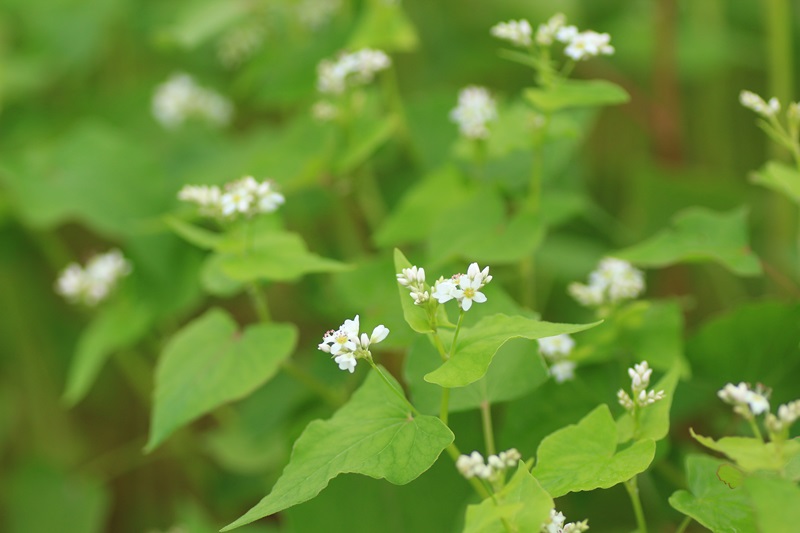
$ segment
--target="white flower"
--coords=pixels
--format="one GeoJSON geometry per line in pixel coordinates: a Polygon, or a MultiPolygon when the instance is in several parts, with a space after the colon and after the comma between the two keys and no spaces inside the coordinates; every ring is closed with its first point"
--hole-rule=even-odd
{"type": "Polygon", "coordinates": [[[765,422],[770,431],[776,433],[786,430],[800,417],[800,400],[796,400],[787,404],[780,405],[777,412],[777,416],[772,414],[768,414],[765,422]]]}
{"type": "MultiPolygon", "coordinates": [[[[601,55],[612,55],[615,51],[613,46],[610,45],[610,35],[606,33],[599,33],[589,30],[577,34],[572,37],[564,51],[565,54],[574,60],[584,60],[601,55]]],[[[569,37],[567,34],[563,37],[569,37]]]]}
{"type": "Polygon", "coordinates": [[[485,87],[469,86],[459,91],[458,104],[450,113],[450,119],[458,124],[461,134],[469,138],[476,139],[488,138],[489,132],[487,124],[497,119],[496,104],[485,87]]]}
{"type": "Polygon", "coordinates": [[[456,469],[467,479],[477,477],[481,479],[488,480],[497,478],[508,469],[516,466],[521,458],[520,454],[514,447],[497,455],[490,455],[485,463],[482,455],[478,452],[474,451],[469,455],[461,455],[456,461],[456,469]]]}
{"type": "Polygon", "coordinates": [[[382,325],[375,327],[369,338],[365,333],[359,334],[360,325],[358,314],[352,320],[348,319],[336,330],[330,330],[324,334],[322,342],[318,345],[318,349],[333,356],[340,369],[353,373],[358,359],[372,359],[370,350],[371,345],[376,344],[384,340],[389,335],[389,329],[382,325]]]}
{"type": "Polygon", "coordinates": [[[665,391],[646,390],[649,385],[652,371],[646,361],[641,362],[628,369],[628,373],[631,379],[631,389],[632,393],[630,397],[624,390],[620,389],[617,394],[619,403],[627,410],[632,411],[639,407],[646,407],[666,397],[665,391]]]}
{"type": "Polygon", "coordinates": [[[365,84],[371,82],[377,72],[387,69],[391,66],[391,59],[383,51],[366,48],[353,53],[340,55],[336,61],[324,60],[319,63],[317,69],[318,78],[317,87],[321,93],[336,94],[341,94],[350,86],[365,84]]]}
{"type": "Polygon", "coordinates": [[[761,385],[757,385],[755,389],[751,389],[749,385],[741,381],[737,386],[729,383],[722,389],[718,393],[718,397],[725,402],[734,406],[734,412],[748,419],[750,419],[769,410],[769,405],[768,398],[770,391],[766,389],[761,385]]]}
{"type": "Polygon", "coordinates": [[[435,283],[431,296],[441,304],[455,298],[456,296],[457,287],[455,281],[451,279],[445,279],[441,276],[435,283]]]}
{"type": "Polygon", "coordinates": [[[208,216],[223,216],[231,218],[240,214],[250,216],[260,213],[270,213],[275,211],[286,202],[284,196],[276,191],[273,182],[269,180],[259,182],[251,176],[246,176],[240,179],[227,183],[224,187],[224,192],[218,186],[186,185],[179,191],[178,196],[180,200],[198,204],[201,213],[208,216]]]}
{"type": "Polygon", "coordinates": [[[561,360],[551,365],[548,372],[554,379],[556,383],[562,383],[566,381],[574,379],[574,370],[576,366],[575,362],[568,360],[561,360]]]}
{"type": "Polygon", "coordinates": [[[224,194],[223,194],[220,201],[222,214],[225,216],[231,216],[237,213],[247,214],[254,196],[242,188],[234,188],[224,194]]]}
{"type": "Polygon", "coordinates": [[[744,90],[741,91],[739,99],[741,104],[745,107],[750,109],[760,115],[767,118],[775,116],[780,110],[780,103],[777,98],[773,97],[770,99],[768,103],[763,100],[762,97],[750,91],[744,90]]]}
{"type": "Polygon", "coordinates": [[[61,274],[56,283],[56,292],[63,296],[71,302],[94,306],[107,297],[120,278],[128,275],[132,270],[130,263],[124,258],[119,250],[114,249],[104,254],[100,254],[93,257],[88,261],[85,268],[76,263],[69,264],[61,274]]]}
{"type": "Polygon", "coordinates": [[[582,305],[599,307],[607,303],[615,304],[622,300],[637,298],[645,289],[643,273],[627,262],[616,258],[604,258],[599,264],[597,269],[590,273],[588,285],[577,283],[570,284],[568,288],[569,293],[582,305]]]}
{"type": "Polygon", "coordinates": [[[471,278],[467,275],[462,275],[459,279],[459,289],[454,290],[454,295],[460,302],[460,306],[464,311],[468,311],[471,307],[473,302],[482,303],[486,302],[487,298],[483,293],[478,290],[483,286],[481,278],[471,278]]]}
{"type": "Polygon", "coordinates": [[[568,356],[572,351],[575,345],[575,343],[571,336],[567,334],[562,334],[554,336],[537,339],[540,351],[545,357],[552,359],[557,359],[568,356]]]}
{"type": "Polygon", "coordinates": [[[564,25],[566,22],[566,17],[561,13],[557,13],[547,21],[547,23],[539,25],[535,38],[537,43],[544,46],[548,46],[552,44],[554,39],[559,31],[564,25]]]}
{"type": "Polygon", "coordinates": [[[156,119],[165,127],[171,129],[178,127],[191,118],[198,118],[217,126],[224,126],[230,121],[233,109],[231,103],[221,95],[197,85],[191,76],[181,73],[172,75],[166,82],[158,86],[152,100],[152,111],[156,119]]]}
{"type": "Polygon", "coordinates": [[[578,36],[579,32],[576,26],[571,25],[559,28],[555,35],[556,40],[562,43],[569,43],[575,39],[578,36]]]}
{"type": "Polygon", "coordinates": [[[412,297],[416,305],[420,305],[429,300],[430,296],[426,282],[424,268],[413,267],[403,269],[402,272],[396,275],[398,282],[403,286],[409,289],[411,298],[412,297]]]}
{"type": "Polygon", "coordinates": [[[236,67],[252,56],[255,52],[263,43],[265,34],[265,27],[259,22],[250,22],[233,28],[225,33],[220,39],[217,45],[217,55],[220,61],[225,67],[230,68],[236,67]]]}
{"type": "Polygon", "coordinates": [[[497,24],[490,29],[490,34],[498,38],[509,41],[514,44],[525,47],[531,45],[531,39],[532,29],[530,23],[526,20],[522,19],[518,21],[512,20],[506,22],[502,22],[497,24]]]}
{"type": "Polygon", "coordinates": [[[586,520],[579,522],[565,524],[566,517],[561,513],[552,508],[548,521],[542,524],[540,530],[541,533],[582,533],[589,529],[589,527],[586,520]]]}
{"type": "Polygon", "coordinates": [[[264,213],[270,213],[276,211],[280,205],[285,204],[285,197],[281,194],[275,191],[272,181],[265,181],[260,183],[256,187],[255,194],[258,199],[257,204],[257,211],[264,213]]]}
{"type": "Polygon", "coordinates": [[[335,357],[334,360],[338,365],[341,370],[347,370],[351,373],[355,373],[354,372],[357,362],[356,358],[354,357],[352,353],[345,353],[335,357]]]}
{"type": "Polygon", "coordinates": [[[588,285],[574,282],[568,286],[568,291],[571,296],[582,305],[589,307],[596,307],[602,305],[604,301],[604,286],[588,285]]]}
{"type": "Polygon", "coordinates": [[[300,21],[304,26],[312,30],[316,30],[327,24],[341,7],[341,0],[302,0],[297,5],[297,14],[300,21]]]}

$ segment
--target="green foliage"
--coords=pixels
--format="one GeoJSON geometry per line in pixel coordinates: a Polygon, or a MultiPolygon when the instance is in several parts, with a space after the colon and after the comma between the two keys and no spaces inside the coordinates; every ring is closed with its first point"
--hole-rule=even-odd
{"type": "Polygon", "coordinates": [[[655,452],[655,442],[651,439],[647,438],[636,441],[628,447],[618,450],[617,427],[607,406],[600,405],[575,425],[568,426],[551,434],[542,441],[537,451],[537,461],[532,473],[551,496],[558,497],[571,492],[593,490],[599,488],[608,488],[623,482],[644,471],[652,462],[655,452]]]}
{"type": "Polygon", "coordinates": [[[680,366],[676,364],[664,377],[653,385],[653,390],[665,392],[665,398],[641,410],[637,429],[632,415],[627,411],[617,422],[619,443],[623,443],[633,439],[650,439],[657,441],[663,439],[668,435],[670,424],[670,412],[674,398],[674,393],[680,377],[680,366]]]}
{"type": "Polygon", "coordinates": [[[784,195],[794,202],[800,204],[800,172],[796,169],[788,166],[776,161],[768,161],[760,171],[752,173],[751,178],[752,182],[766,187],[784,195]]]}
{"type": "Polygon", "coordinates": [[[525,90],[525,97],[535,108],[545,113],[552,113],[573,107],[596,107],[606,105],[616,105],[628,102],[631,98],[623,88],[611,82],[604,80],[566,80],[547,88],[533,88],[525,90]]]}
{"type": "Polygon", "coordinates": [[[221,405],[245,396],[268,380],[278,371],[283,360],[291,355],[297,341],[297,332],[294,326],[286,324],[260,324],[247,327],[239,334],[235,320],[222,310],[211,309],[178,332],[166,346],[157,366],[152,423],[146,450],[150,452],[178,428],[221,405]]]}
{"type": "Polygon", "coordinates": [[[753,476],[747,478],[745,482],[745,489],[749,495],[752,503],[758,531],[790,531],[796,528],[800,517],[800,489],[797,484],[784,479],[769,476],[753,476]]]}
{"type": "MultiPolygon", "coordinates": [[[[229,530],[311,499],[327,486],[331,479],[342,473],[357,473],[387,480],[396,484],[407,484],[429,469],[443,449],[452,443],[454,437],[451,431],[438,418],[412,414],[405,403],[394,395],[374,371],[345,406],[340,409],[330,420],[311,422],[295,444],[290,461],[271,493],[240,518],[223,529],[229,530]]],[[[400,385],[390,378],[391,386],[396,388],[400,385]]]]}
{"type": "Polygon", "coordinates": [[[793,440],[781,443],[765,442],[758,438],[734,437],[724,437],[716,441],[711,438],[696,434],[691,428],[690,432],[695,439],[706,447],[723,454],[734,460],[739,467],[749,472],[761,470],[767,470],[779,472],[785,472],[789,463],[797,459],[800,454],[800,442],[793,440]]]}

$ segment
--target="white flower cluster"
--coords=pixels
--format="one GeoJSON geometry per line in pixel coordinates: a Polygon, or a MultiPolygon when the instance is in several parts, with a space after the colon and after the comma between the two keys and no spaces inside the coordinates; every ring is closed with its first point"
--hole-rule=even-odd
{"type": "Polygon", "coordinates": [[[741,382],[735,386],[731,383],[726,384],[724,388],[718,391],[718,397],[725,402],[734,406],[734,412],[742,416],[746,419],[751,420],[756,416],[768,411],[769,409],[769,403],[768,399],[770,392],[759,383],[755,389],[751,389],[748,383],[741,382]]]}
{"type": "Polygon", "coordinates": [[[566,25],[566,17],[559,12],[546,23],[539,25],[535,38],[537,43],[542,46],[550,46],[555,40],[565,44],[564,54],[576,61],[589,59],[601,55],[611,55],[616,51],[610,43],[610,35],[606,33],[598,33],[590,30],[579,32],[576,26],[566,25]]]}
{"type": "Polygon", "coordinates": [[[251,176],[247,176],[224,185],[224,190],[217,186],[193,185],[186,185],[179,191],[178,196],[180,200],[197,204],[202,214],[209,216],[219,216],[231,218],[240,214],[250,216],[260,213],[270,213],[276,211],[285,201],[284,196],[276,191],[273,182],[269,180],[259,182],[251,176]]]}
{"type": "Polygon", "coordinates": [[[469,86],[459,91],[458,106],[450,111],[450,120],[458,124],[461,134],[468,138],[475,139],[486,139],[489,135],[487,124],[497,119],[497,111],[495,102],[486,88],[477,86],[469,86]]]}
{"type": "Polygon", "coordinates": [[[506,22],[502,22],[497,24],[490,29],[491,35],[500,39],[508,41],[516,45],[526,47],[531,44],[532,29],[530,23],[526,20],[522,19],[517,21],[513,20],[506,22]]]}
{"type": "Polygon", "coordinates": [[[217,93],[199,86],[190,75],[182,73],[175,73],[167,81],[157,87],[152,102],[152,111],[156,119],[165,127],[170,129],[178,127],[191,118],[198,118],[216,126],[223,126],[229,123],[233,112],[232,104],[225,98],[217,93]]]}
{"type": "Polygon", "coordinates": [[[262,46],[266,32],[264,26],[259,23],[250,23],[235,27],[223,35],[218,42],[217,47],[217,55],[222,65],[228,68],[233,68],[238,66],[250,57],[262,46]]]}
{"type": "Polygon", "coordinates": [[[359,85],[369,83],[377,72],[387,69],[391,66],[391,60],[387,54],[382,51],[365,48],[357,52],[341,54],[336,61],[328,60],[321,61],[317,68],[318,79],[317,88],[321,93],[332,94],[341,94],[350,86],[359,85]]]}
{"type": "Polygon", "coordinates": [[[777,412],[777,416],[768,412],[765,422],[766,425],[769,430],[774,433],[780,433],[789,428],[800,416],[800,400],[796,400],[787,404],[780,405],[777,412]]]}
{"type": "Polygon", "coordinates": [[[509,468],[516,467],[521,457],[520,453],[513,447],[496,455],[490,455],[485,463],[483,457],[479,452],[474,451],[469,455],[461,455],[456,462],[456,469],[467,479],[475,477],[486,480],[491,480],[496,479],[509,468]]]}
{"type": "Polygon", "coordinates": [[[431,296],[441,304],[453,299],[457,300],[462,310],[467,312],[471,307],[473,302],[483,303],[487,300],[486,296],[479,290],[492,280],[488,266],[481,270],[477,263],[471,263],[468,268],[467,274],[457,274],[448,279],[441,277],[436,281],[432,291],[431,296]]]}
{"type": "Polygon", "coordinates": [[[132,268],[129,262],[124,258],[119,250],[114,249],[104,254],[95,255],[87,263],[85,268],[76,263],[69,264],[61,273],[56,283],[56,291],[70,302],[93,306],[105,299],[116,285],[119,279],[130,274],[132,268]]]}
{"type": "Polygon", "coordinates": [[[627,370],[632,382],[631,388],[632,394],[630,397],[622,388],[618,391],[617,395],[619,403],[628,411],[633,411],[638,407],[646,407],[666,397],[665,391],[646,390],[649,385],[652,371],[645,360],[640,363],[635,365],[627,370]]]}
{"type": "Polygon", "coordinates": [[[430,297],[427,286],[425,283],[425,272],[424,268],[413,267],[403,269],[402,272],[396,275],[399,283],[403,286],[409,289],[411,297],[413,298],[416,305],[420,305],[428,301],[430,297]]]}
{"type": "Polygon", "coordinates": [[[571,336],[567,334],[559,335],[538,339],[538,343],[540,352],[550,364],[549,373],[558,384],[568,380],[574,379],[574,370],[576,366],[575,362],[567,359],[574,348],[575,343],[571,336]]]}
{"type": "Polygon", "coordinates": [[[548,521],[542,524],[541,529],[541,533],[581,533],[587,531],[589,528],[587,519],[580,522],[568,523],[565,524],[566,518],[562,513],[552,509],[548,521]]]}
{"type": "Polygon", "coordinates": [[[588,285],[577,283],[570,284],[568,288],[570,294],[580,303],[585,306],[601,306],[608,303],[615,304],[622,300],[635,298],[641,294],[645,288],[643,273],[628,262],[611,257],[602,259],[597,269],[590,273],[588,285]]]}
{"type": "Polygon", "coordinates": [[[776,116],[781,107],[777,98],[773,97],[767,102],[760,96],[750,91],[742,90],[739,97],[741,105],[755,112],[763,117],[768,118],[776,116]]]}
{"type": "Polygon", "coordinates": [[[359,334],[359,318],[357,314],[354,319],[345,321],[337,330],[331,330],[325,333],[322,342],[318,345],[318,349],[331,355],[341,370],[347,370],[353,374],[358,359],[373,359],[369,347],[384,340],[389,334],[389,329],[382,325],[376,326],[369,337],[364,333],[359,334]]]}
{"type": "Polygon", "coordinates": [[[296,7],[297,17],[302,25],[311,30],[316,30],[324,26],[334,17],[341,7],[341,0],[301,0],[296,7]]]}

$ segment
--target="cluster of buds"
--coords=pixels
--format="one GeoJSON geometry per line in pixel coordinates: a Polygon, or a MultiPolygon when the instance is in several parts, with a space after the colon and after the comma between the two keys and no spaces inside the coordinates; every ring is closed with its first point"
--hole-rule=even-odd
{"type": "Polygon", "coordinates": [[[425,283],[425,272],[424,268],[413,267],[403,269],[402,272],[396,275],[399,283],[403,286],[409,289],[411,297],[413,298],[416,305],[420,305],[428,301],[430,297],[428,287],[425,283]]]}
{"type": "Polygon", "coordinates": [[[372,360],[370,346],[384,340],[389,334],[389,329],[382,325],[375,327],[370,337],[365,333],[359,333],[359,317],[357,314],[354,319],[345,321],[337,330],[330,330],[324,334],[322,342],[318,345],[318,349],[331,355],[341,370],[346,370],[353,374],[358,359],[372,360]]]}
{"type": "Polygon", "coordinates": [[[778,433],[788,432],[789,427],[800,417],[800,400],[796,400],[787,404],[780,405],[777,412],[777,416],[771,413],[767,413],[765,424],[771,433],[778,433]]]}
{"type": "Polygon", "coordinates": [[[741,105],[755,112],[765,118],[775,117],[781,108],[779,100],[775,97],[770,98],[768,102],[767,102],[759,95],[747,90],[742,90],[739,97],[741,105]]]}
{"type": "Polygon", "coordinates": [[[479,452],[474,451],[469,455],[461,455],[456,462],[456,467],[461,474],[467,479],[475,477],[489,481],[497,480],[506,470],[516,467],[521,457],[520,453],[513,447],[496,455],[490,455],[485,462],[483,457],[479,452]]]}
{"type": "Polygon", "coordinates": [[[96,255],[89,260],[84,267],[76,263],[69,264],[61,273],[56,283],[56,291],[72,303],[80,303],[91,306],[96,305],[107,297],[116,285],[119,279],[130,274],[132,269],[130,263],[124,258],[119,250],[114,249],[104,254],[96,255]]]}
{"type": "Polygon", "coordinates": [[[222,189],[216,186],[192,185],[186,185],[179,191],[178,196],[180,200],[197,204],[202,214],[209,216],[233,218],[239,215],[251,216],[261,213],[270,213],[276,211],[285,201],[284,196],[275,190],[274,183],[270,180],[258,182],[251,176],[247,176],[224,185],[222,189]]]}
{"type": "Polygon", "coordinates": [[[768,398],[771,391],[767,389],[761,384],[756,385],[755,389],[751,389],[749,384],[741,382],[735,386],[731,383],[726,384],[724,388],[718,391],[718,397],[725,402],[734,406],[734,412],[749,420],[753,420],[755,416],[759,415],[770,410],[768,398]]]}
{"type": "Polygon", "coordinates": [[[336,61],[328,60],[321,61],[317,68],[318,79],[317,88],[321,93],[330,94],[341,94],[350,86],[361,85],[371,82],[377,72],[387,69],[391,66],[391,60],[387,54],[382,51],[365,48],[359,51],[340,55],[336,61]]]}
{"type": "Polygon", "coordinates": [[[489,135],[488,124],[497,119],[496,103],[486,88],[477,86],[468,86],[459,92],[457,107],[451,110],[450,119],[457,124],[462,135],[471,139],[486,139],[489,135]]]}
{"type": "Polygon", "coordinates": [[[625,299],[632,299],[638,297],[645,289],[643,273],[627,262],[619,259],[607,257],[601,260],[597,269],[590,273],[588,285],[577,283],[570,284],[568,288],[569,293],[580,303],[585,306],[599,307],[608,304],[615,304],[625,299]]]}
{"type": "Polygon", "coordinates": [[[618,391],[617,395],[619,403],[627,410],[632,412],[639,408],[645,407],[665,398],[665,391],[646,390],[649,385],[652,371],[645,360],[640,363],[635,365],[627,370],[632,381],[631,388],[632,394],[630,397],[622,388],[618,391]]]}
{"type": "Polygon", "coordinates": [[[587,531],[589,528],[587,520],[571,523],[565,523],[566,519],[562,513],[552,509],[548,521],[542,524],[540,531],[542,533],[581,533],[587,531]]]}
{"type": "Polygon", "coordinates": [[[538,339],[539,351],[550,364],[549,373],[558,384],[574,378],[575,362],[567,359],[574,348],[575,343],[571,336],[567,334],[559,335],[538,339]]]}
{"type": "Polygon", "coordinates": [[[471,307],[473,302],[482,303],[486,302],[487,298],[480,290],[482,288],[492,280],[488,266],[481,270],[477,263],[471,263],[468,268],[467,274],[457,274],[448,279],[441,277],[436,281],[430,296],[435,299],[441,304],[454,299],[459,303],[460,308],[464,311],[468,311],[471,307]]]}
{"type": "MultiPolygon", "coordinates": [[[[540,24],[535,35],[535,42],[542,47],[550,47],[556,40],[566,45],[564,52],[567,56],[576,61],[589,59],[601,55],[612,55],[615,51],[610,42],[610,35],[606,33],[599,33],[589,30],[581,32],[574,26],[566,24],[566,18],[562,13],[558,13],[549,19],[546,23],[540,24]]],[[[491,34],[496,37],[510,42],[518,46],[527,47],[531,45],[531,24],[525,19],[500,23],[491,28],[491,34]]]]}
{"type": "Polygon", "coordinates": [[[215,92],[199,86],[189,74],[178,73],[172,75],[167,81],[157,87],[152,102],[152,112],[155,117],[165,128],[173,129],[181,125],[189,119],[196,118],[217,126],[223,126],[229,123],[233,112],[233,106],[227,99],[215,92]]]}

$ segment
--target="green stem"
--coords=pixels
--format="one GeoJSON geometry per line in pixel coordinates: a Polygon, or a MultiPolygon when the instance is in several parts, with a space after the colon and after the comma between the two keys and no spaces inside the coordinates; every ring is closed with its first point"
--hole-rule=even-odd
{"type": "Polygon", "coordinates": [[[465,311],[462,309],[460,312],[453,338],[448,355],[447,359],[452,358],[455,353],[456,349],[457,340],[459,335],[465,311]]]}
{"type": "Polygon", "coordinates": [[[442,394],[440,406],[440,419],[446,426],[448,423],[449,405],[450,389],[442,386],[442,394]]]}
{"type": "Polygon", "coordinates": [[[637,524],[638,533],[647,533],[647,528],[638,489],[638,477],[635,476],[624,483],[626,489],[631,500],[637,524]]]}
{"type": "Polygon", "coordinates": [[[438,334],[438,330],[434,330],[434,331],[431,335],[432,341],[438,352],[442,360],[443,361],[447,361],[449,357],[448,353],[445,349],[440,337],[438,334]]]}
{"type": "Polygon", "coordinates": [[[326,401],[332,408],[338,408],[344,404],[344,399],[332,389],[303,368],[299,366],[291,359],[287,359],[282,362],[281,367],[287,374],[298,382],[303,385],[326,401]]]}
{"type": "Polygon", "coordinates": [[[266,299],[257,282],[253,282],[248,285],[247,289],[252,301],[255,310],[260,322],[265,323],[271,322],[271,317],[266,299]]]}
{"type": "Polygon", "coordinates": [[[390,68],[383,73],[382,80],[382,88],[387,101],[398,122],[397,126],[399,139],[409,161],[417,166],[421,166],[421,162],[415,149],[412,136],[404,106],[401,96],[396,73],[394,68],[390,68]]]}
{"type": "Polygon", "coordinates": [[[395,387],[379,367],[374,362],[371,358],[367,358],[367,360],[374,370],[378,373],[381,378],[385,383],[393,392],[396,396],[402,400],[411,411],[414,415],[421,416],[421,414],[408,400],[404,394],[395,387]]]}
{"type": "Polygon", "coordinates": [[[491,410],[491,404],[487,401],[483,401],[480,406],[483,432],[487,455],[495,455],[496,451],[493,430],[491,410]]]}
{"type": "Polygon", "coordinates": [[[747,417],[748,425],[749,423],[751,429],[754,434],[755,437],[762,441],[764,440],[763,436],[753,416],[749,417],[747,417]]]}
{"type": "Polygon", "coordinates": [[[354,181],[359,182],[354,184],[355,191],[360,205],[360,208],[371,230],[374,231],[378,228],[386,216],[387,208],[382,196],[381,191],[371,167],[367,161],[363,166],[356,176],[354,181]]]}
{"type": "Polygon", "coordinates": [[[690,516],[686,516],[682,522],[680,524],[676,530],[675,533],[683,533],[691,522],[692,521],[692,517],[690,516]]]}

